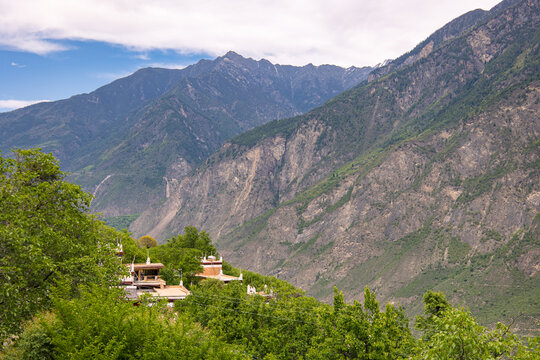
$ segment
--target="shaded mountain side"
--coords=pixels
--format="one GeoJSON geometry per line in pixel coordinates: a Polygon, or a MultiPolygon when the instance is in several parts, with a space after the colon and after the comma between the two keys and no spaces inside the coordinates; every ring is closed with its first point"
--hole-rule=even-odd
{"type": "Polygon", "coordinates": [[[309,65],[302,67],[275,65],[265,60],[246,59],[232,51],[210,63],[204,61],[205,71],[194,77],[186,77],[158,99],[140,109],[134,116],[137,120],[118,144],[104,152],[94,162],[91,167],[74,172],[74,180],[88,188],[94,187],[96,199],[93,204],[94,209],[110,216],[137,213],[167,198],[169,184],[179,180],[214,152],[228,139],[248,129],[276,118],[298,114],[323,102],[366,78],[371,68],[343,68],[329,65],[317,66],[309,65]]]}
{"type": "MultiPolygon", "coordinates": [[[[364,286],[370,285],[387,300],[398,300],[414,312],[420,304],[420,296],[427,287],[445,288],[455,302],[486,297],[487,304],[477,301],[474,310],[490,322],[495,311],[505,311],[508,317],[515,313],[507,299],[521,303],[528,316],[537,316],[539,254],[538,247],[537,214],[540,210],[539,170],[538,165],[540,56],[538,23],[540,16],[538,1],[522,1],[483,19],[462,35],[447,41],[417,61],[343,94],[303,116],[268,123],[234,138],[191,175],[170,185],[170,196],[162,206],[145,211],[130,228],[137,234],[149,233],[162,239],[189,224],[205,229],[215,238],[220,250],[237,265],[286,279],[320,298],[327,299],[334,284],[338,284],[350,299],[359,297],[364,286]],[[495,292],[489,286],[498,285],[495,279],[503,281],[495,292]]],[[[524,330],[530,319],[519,322],[524,330]]]]}
{"type": "Polygon", "coordinates": [[[93,154],[112,142],[132,125],[129,115],[147,102],[157,98],[169,89],[187,73],[177,70],[148,68],[142,69],[127,77],[117,80],[90,93],[78,95],[63,100],[37,104],[24,108],[5,113],[0,113],[0,150],[10,156],[10,148],[25,147],[23,148],[40,147],[46,152],[51,152],[60,160],[64,167],[71,170],[79,164],[87,162],[89,154],[93,154]]]}
{"type": "Polygon", "coordinates": [[[272,64],[266,60],[247,59],[233,52],[213,60],[203,60],[182,70],[154,69],[143,69],[126,78],[120,79],[89,94],[78,95],[66,100],[39,104],[0,115],[0,150],[9,153],[10,148],[40,147],[59,158],[65,169],[72,173],[69,179],[82,185],[96,196],[92,208],[109,216],[139,213],[150,204],[156,204],[166,198],[168,180],[179,179],[215,151],[228,139],[248,129],[274,119],[303,113],[364,80],[372,69],[351,67],[346,69],[331,65],[298,67],[272,64]]]}

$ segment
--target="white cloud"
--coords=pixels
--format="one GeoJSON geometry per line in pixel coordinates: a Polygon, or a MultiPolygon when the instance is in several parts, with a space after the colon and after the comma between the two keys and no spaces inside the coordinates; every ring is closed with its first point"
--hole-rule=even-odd
{"type": "MultiPolygon", "coordinates": [[[[24,32],[4,34],[3,29],[0,29],[0,45],[9,49],[35,53],[40,55],[44,55],[53,52],[68,50],[69,48],[66,46],[43,39],[38,38],[33,34],[28,34],[24,32]]],[[[3,19],[0,19],[0,27],[3,26],[3,19]]],[[[1,5],[0,10],[1,12],[1,5]]]]}
{"type": "Polygon", "coordinates": [[[142,54],[136,54],[135,53],[134,58],[145,61],[151,60],[150,59],[149,55],[145,53],[140,53],[142,54]]]}
{"type": "Polygon", "coordinates": [[[17,109],[32,105],[37,103],[44,102],[48,102],[51,100],[0,100],[0,111],[8,111],[17,109]]]}
{"type": "Polygon", "coordinates": [[[332,2],[323,0],[207,0],[189,1],[167,0],[79,0],[32,0],[22,1],[0,0],[0,44],[19,50],[44,54],[65,49],[62,45],[53,41],[62,39],[95,40],[118,44],[142,52],[153,49],[172,49],[182,53],[205,53],[218,56],[230,50],[258,59],[264,57],[274,62],[300,65],[310,62],[317,64],[328,63],[343,65],[372,65],[385,59],[399,56],[449,21],[465,12],[480,7],[489,10],[498,0],[340,0],[332,2]]]}
{"type": "Polygon", "coordinates": [[[10,65],[14,67],[21,68],[27,67],[25,66],[27,65],[20,64],[12,61],[10,65]]]}

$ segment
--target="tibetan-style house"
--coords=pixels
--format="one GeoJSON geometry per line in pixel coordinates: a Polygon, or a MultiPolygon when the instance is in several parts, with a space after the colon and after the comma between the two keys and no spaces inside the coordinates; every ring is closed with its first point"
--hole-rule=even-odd
{"type": "Polygon", "coordinates": [[[242,281],[243,277],[242,273],[237,277],[223,274],[222,266],[223,264],[223,260],[221,256],[219,260],[214,256],[208,256],[208,258],[205,256],[201,261],[201,265],[203,269],[202,273],[195,274],[195,276],[205,279],[211,278],[216,279],[225,283],[233,281],[242,281]]]}
{"type": "Polygon", "coordinates": [[[148,256],[146,263],[136,263],[128,264],[129,270],[129,275],[125,277],[121,280],[121,285],[125,288],[126,297],[130,300],[138,301],[141,296],[146,294],[151,296],[156,299],[165,299],[170,302],[183,299],[191,293],[183,285],[182,280],[179,285],[167,285],[165,281],[160,276],[160,270],[165,266],[160,263],[152,263],[148,256]]]}

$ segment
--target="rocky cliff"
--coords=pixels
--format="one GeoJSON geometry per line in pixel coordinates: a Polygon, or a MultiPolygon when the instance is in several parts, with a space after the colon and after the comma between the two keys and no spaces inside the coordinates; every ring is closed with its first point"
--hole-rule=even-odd
{"type": "Polygon", "coordinates": [[[319,298],[328,299],[335,284],[351,299],[360,297],[364,286],[369,286],[385,299],[402,303],[411,314],[419,310],[421,294],[427,289],[444,290],[454,302],[467,304],[485,322],[517,316],[520,310],[526,314],[518,323],[524,332],[539,317],[540,213],[540,76],[539,29],[540,11],[538,1],[506,2],[474,21],[473,26],[425,50],[415,60],[341,95],[304,116],[268,123],[231,140],[191,175],[170,185],[170,196],[162,206],[145,211],[131,228],[136,234],[149,233],[163,240],[190,224],[209,231],[222,251],[234,264],[291,281],[319,298]]]}

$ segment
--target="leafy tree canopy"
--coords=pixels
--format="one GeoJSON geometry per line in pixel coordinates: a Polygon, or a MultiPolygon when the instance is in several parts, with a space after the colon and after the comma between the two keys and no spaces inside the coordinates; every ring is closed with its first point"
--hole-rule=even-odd
{"type": "Polygon", "coordinates": [[[196,249],[207,255],[217,255],[216,249],[213,245],[207,232],[203,231],[199,232],[195,227],[191,226],[186,226],[184,229],[184,234],[180,235],[180,234],[167,240],[167,244],[172,248],[185,248],[196,249]]]}
{"type": "Polygon", "coordinates": [[[145,235],[138,239],[138,243],[139,247],[144,248],[149,248],[154,247],[158,245],[157,241],[152,237],[148,235],[145,235]]]}
{"type": "Polygon", "coordinates": [[[64,181],[65,175],[60,169],[58,162],[51,154],[45,154],[37,150],[14,150],[14,158],[0,158],[0,285],[0,339],[8,334],[16,333],[20,328],[21,322],[50,305],[49,291],[60,281],[67,281],[72,291],[76,291],[78,285],[92,282],[107,283],[116,279],[116,275],[119,271],[119,264],[113,255],[118,235],[115,230],[107,227],[88,212],[91,196],[82,191],[79,186],[64,181]]]}
{"type": "Polygon", "coordinates": [[[425,332],[417,345],[417,353],[411,358],[420,360],[441,359],[457,359],[461,360],[470,359],[536,359],[540,358],[540,348],[538,344],[538,339],[529,339],[527,345],[511,332],[509,327],[499,322],[493,331],[479,324],[467,309],[451,307],[442,293],[428,291],[424,296],[424,306],[425,315],[417,317],[416,328],[425,332]]]}

